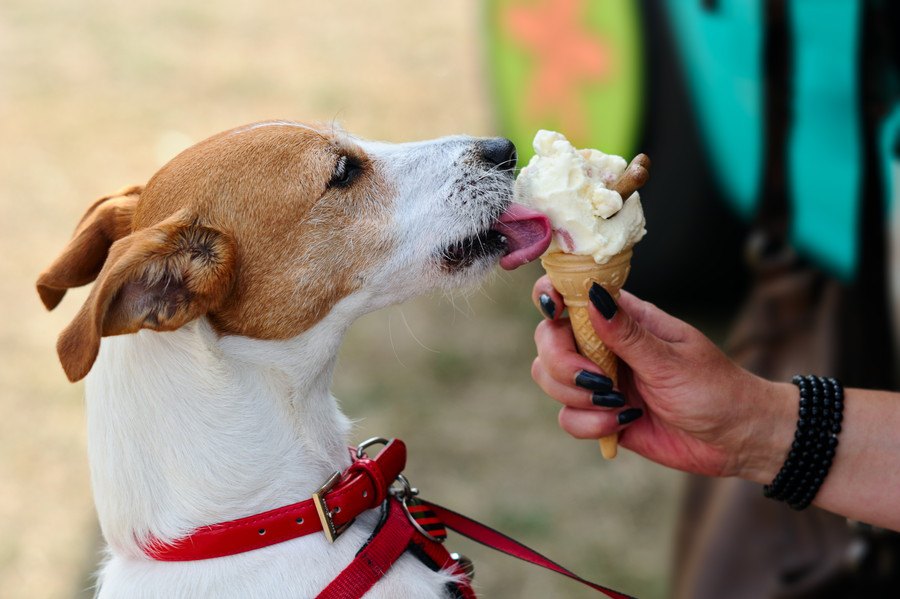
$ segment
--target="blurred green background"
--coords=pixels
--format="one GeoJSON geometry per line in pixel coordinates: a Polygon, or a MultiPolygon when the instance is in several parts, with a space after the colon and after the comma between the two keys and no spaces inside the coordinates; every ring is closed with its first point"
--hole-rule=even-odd
{"type": "MultiPolygon", "coordinates": [[[[126,185],[142,183],[179,150],[220,130],[260,119],[338,120],[353,134],[395,142],[459,133],[488,136],[500,133],[488,65],[484,6],[476,0],[433,2],[405,0],[184,3],[179,0],[5,0],[0,5],[0,287],[4,318],[0,320],[0,486],[0,597],[37,599],[88,596],[100,546],[91,500],[86,459],[82,385],[69,385],[55,357],[55,339],[85,297],[85,290],[70,294],[55,313],[45,314],[32,287],[36,277],[62,247],[89,201],[126,185]]],[[[425,496],[498,527],[584,575],[642,597],[664,596],[679,476],[623,452],[615,462],[602,462],[595,443],[570,440],[556,425],[556,406],[531,383],[532,330],[539,317],[529,301],[529,289],[540,272],[535,266],[499,274],[474,294],[427,298],[368,316],[352,329],[338,368],[335,393],[357,425],[356,440],[375,435],[403,437],[410,449],[408,475],[425,496]]],[[[450,536],[449,546],[474,558],[480,596],[499,598],[594,597],[573,583],[450,536]]]]}

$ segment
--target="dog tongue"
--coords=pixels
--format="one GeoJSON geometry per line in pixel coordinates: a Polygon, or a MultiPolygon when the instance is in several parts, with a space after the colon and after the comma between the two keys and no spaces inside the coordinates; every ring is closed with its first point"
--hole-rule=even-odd
{"type": "Polygon", "coordinates": [[[547,217],[542,213],[513,202],[509,207],[500,217],[492,228],[507,237],[508,251],[500,260],[500,266],[506,270],[512,270],[534,260],[545,252],[551,241],[551,226],[547,217]]]}

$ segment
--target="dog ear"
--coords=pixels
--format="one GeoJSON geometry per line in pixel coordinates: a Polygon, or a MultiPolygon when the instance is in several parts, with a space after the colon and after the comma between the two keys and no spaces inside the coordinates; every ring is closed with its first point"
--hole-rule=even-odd
{"type": "Polygon", "coordinates": [[[96,278],[106,259],[110,246],[119,239],[131,233],[133,216],[142,190],[141,186],[132,186],[100,199],[90,206],[78,225],[72,239],[59,257],[39,277],[37,283],[37,291],[46,308],[51,311],[59,304],[68,289],[88,284],[96,278]]]}
{"type": "Polygon", "coordinates": [[[178,214],[155,226],[134,232],[110,245],[108,256],[84,305],[58,339],[57,350],[66,375],[73,382],[81,379],[90,371],[99,351],[101,337],[136,332],[144,328],[160,331],[174,330],[217,307],[230,291],[235,269],[236,251],[231,236],[203,225],[183,214],[178,214]]]}

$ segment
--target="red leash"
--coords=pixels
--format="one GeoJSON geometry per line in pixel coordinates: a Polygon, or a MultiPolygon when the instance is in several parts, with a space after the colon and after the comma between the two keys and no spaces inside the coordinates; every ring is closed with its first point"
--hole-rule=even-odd
{"type": "Polygon", "coordinates": [[[614,599],[634,599],[633,597],[592,582],[581,577],[537,552],[498,531],[465,516],[433,503],[425,502],[437,515],[447,527],[472,540],[497,551],[568,577],[581,583],[614,599]]]}
{"type": "Polygon", "coordinates": [[[406,448],[401,440],[369,439],[352,452],[354,461],[344,473],[336,472],[310,499],[255,515],[198,529],[189,536],[170,544],[152,542],[143,549],[149,558],[164,561],[185,561],[210,559],[249,551],[321,531],[332,542],[363,512],[381,506],[386,510],[384,519],[350,564],[318,595],[317,599],[357,599],[362,597],[404,553],[409,552],[434,570],[445,570],[457,576],[460,582],[453,586],[458,599],[476,599],[470,585],[470,573],[465,564],[447,551],[442,543],[446,535],[445,526],[481,544],[516,558],[566,576],[614,599],[633,599],[632,597],[584,579],[528,547],[493,529],[444,507],[417,499],[417,492],[402,475],[406,460],[406,448]],[[378,443],[386,445],[374,459],[367,456],[364,449],[378,443]],[[401,489],[391,488],[396,481],[402,484],[401,489]]]}

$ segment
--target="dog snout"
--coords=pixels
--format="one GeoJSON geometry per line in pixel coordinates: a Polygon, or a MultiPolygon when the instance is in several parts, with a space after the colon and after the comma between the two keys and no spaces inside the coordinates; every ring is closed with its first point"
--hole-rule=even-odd
{"type": "Polygon", "coordinates": [[[479,141],[477,147],[482,158],[491,165],[497,167],[502,171],[509,171],[515,168],[517,161],[517,155],[516,148],[513,142],[505,138],[498,137],[479,141]]]}

